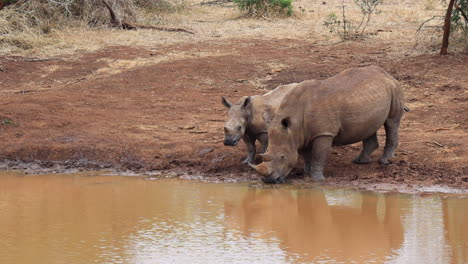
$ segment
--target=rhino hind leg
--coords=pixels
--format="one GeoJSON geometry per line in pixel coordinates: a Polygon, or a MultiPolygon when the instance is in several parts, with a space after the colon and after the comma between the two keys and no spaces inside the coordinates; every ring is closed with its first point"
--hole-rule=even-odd
{"type": "Polygon", "coordinates": [[[371,155],[375,149],[376,150],[379,146],[376,132],[373,135],[362,141],[363,143],[363,148],[361,152],[358,157],[356,157],[353,161],[353,163],[360,164],[367,164],[371,162],[371,155]]]}
{"type": "Polygon", "coordinates": [[[396,148],[398,144],[399,132],[399,130],[401,115],[400,116],[392,118],[388,118],[385,123],[384,125],[386,133],[386,141],[383,156],[379,159],[379,163],[385,165],[389,164],[391,159],[394,157],[394,153],[396,148]]]}
{"type": "Polygon", "coordinates": [[[327,158],[332,146],[333,137],[327,136],[321,136],[314,139],[312,143],[312,147],[309,153],[305,152],[303,155],[305,160],[307,159],[311,161],[309,162],[305,161],[305,165],[309,166],[305,170],[306,173],[314,179],[312,180],[319,181],[326,179],[323,174],[323,169],[325,165],[327,158]]]}

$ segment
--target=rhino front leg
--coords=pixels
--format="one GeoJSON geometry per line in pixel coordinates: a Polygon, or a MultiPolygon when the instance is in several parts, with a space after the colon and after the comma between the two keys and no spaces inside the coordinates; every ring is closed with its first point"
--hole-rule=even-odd
{"type": "Polygon", "coordinates": [[[260,153],[265,153],[267,149],[268,145],[268,134],[266,133],[261,133],[258,137],[258,139],[261,144],[261,148],[260,153]]]}
{"type": "Polygon", "coordinates": [[[379,163],[385,165],[389,164],[390,163],[389,159],[391,159],[394,157],[394,153],[396,148],[398,144],[399,133],[399,129],[401,116],[397,116],[399,117],[391,118],[387,119],[384,125],[386,133],[386,141],[384,149],[384,153],[382,157],[379,159],[379,163]]]}
{"type": "Polygon", "coordinates": [[[304,162],[304,174],[308,176],[311,176],[310,171],[311,173],[311,166],[312,154],[312,150],[311,148],[309,149],[303,150],[302,154],[301,152],[304,162]]]}
{"type": "Polygon", "coordinates": [[[244,164],[253,162],[256,154],[256,150],[255,141],[256,141],[255,137],[247,136],[249,135],[244,134],[243,140],[247,147],[248,152],[248,156],[247,157],[242,163],[244,164]]]}
{"type": "Polygon", "coordinates": [[[310,155],[311,159],[310,160],[310,171],[309,175],[316,181],[320,181],[325,179],[323,173],[323,169],[325,165],[327,158],[328,154],[331,150],[333,138],[330,136],[320,136],[313,140],[310,155]]]}
{"type": "Polygon", "coordinates": [[[353,162],[357,164],[366,164],[371,162],[371,157],[370,157],[374,150],[378,148],[379,146],[378,142],[377,135],[375,132],[373,135],[366,139],[362,141],[363,143],[363,148],[359,156],[354,159],[353,162]]]}

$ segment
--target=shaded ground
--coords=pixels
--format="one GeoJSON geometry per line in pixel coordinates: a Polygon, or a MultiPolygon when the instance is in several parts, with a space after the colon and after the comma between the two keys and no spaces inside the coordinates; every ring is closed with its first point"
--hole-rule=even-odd
{"type": "MultiPolygon", "coordinates": [[[[0,159],[5,160],[2,168],[11,168],[25,161],[34,168],[51,167],[97,169],[105,167],[136,171],[169,170],[204,176],[212,180],[256,179],[258,175],[239,163],[245,156],[245,146],[233,148],[222,146],[225,110],[220,101],[221,94],[233,100],[245,95],[260,94],[278,85],[312,78],[323,79],[331,76],[346,68],[374,64],[381,66],[397,78],[403,85],[411,112],[407,113],[402,122],[400,144],[393,164],[384,167],[377,164],[357,165],[350,162],[359,152],[360,144],[333,148],[325,173],[328,185],[409,184],[413,186],[439,184],[468,189],[468,54],[444,56],[391,57],[386,52],[391,43],[371,44],[362,41],[323,46],[310,42],[284,39],[276,40],[235,39],[219,43],[178,44],[153,48],[117,46],[91,53],[47,60],[28,59],[19,57],[0,57],[0,118],[0,159]]],[[[299,169],[291,175],[292,183],[304,183],[299,169]]],[[[384,140],[382,130],[378,135],[381,147],[374,155],[375,161],[382,151],[384,140]]]]}

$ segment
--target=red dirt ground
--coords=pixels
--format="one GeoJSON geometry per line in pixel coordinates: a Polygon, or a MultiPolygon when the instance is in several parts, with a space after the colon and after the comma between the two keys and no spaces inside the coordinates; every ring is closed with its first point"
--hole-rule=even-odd
{"type": "MultiPolygon", "coordinates": [[[[351,164],[351,159],[359,153],[360,144],[333,148],[325,173],[328,185],[408,184],[412,186],[428,186],[438,184],[468,189],[468,53],[445,56],[430,55],[397,57],[386,53],[390,43],[372,44],[364,42],[353,42],[324,46],[305,41],[236,39],[219,43],[177,44],[154,48],[116,46],[95,52],[49,60],[35,60],[19,57],[0,57],[0,157],[4,169],[18,168],[25,161],[33,172],[40,172],[40,167],[94,169],[111,168],[141,172],[156,170],[172,170],[199,175],[215,180],[251,180],[259,177],[250,169],[240,163],[245,154],[245,146],[223,147],[223,125],[226,111],[219,101],[222,95],[234,100],[244,95],[261,94],[278,85],[310,79],[324,79],[350,67],[374,64],[384,68],[403,84],[410,112],[405,114],[400,133],[400,144],[393,164],[384,167],[375,162],[368,165],[351,164]],[[130,65],[114,72],[122,60],[130,65]]],[[[297,169],[291,176],[292,182],[301,183],[301,170],[297,169]]],[[[384,145],[383,130],[379,134],[380,146],[384,145]]],[[[382,150],[382,146],[373,156],[376,161],[382,150]]]]}

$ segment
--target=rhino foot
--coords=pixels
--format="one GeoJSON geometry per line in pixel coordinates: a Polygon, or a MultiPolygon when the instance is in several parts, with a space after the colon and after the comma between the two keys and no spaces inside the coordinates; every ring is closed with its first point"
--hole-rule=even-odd
{"type": "Polygon", "coordinates": [[[247,164],[252,163],[253,159],[252,159],[248,157],[241,163],[243,164],[247,164]]]}
{"type": "Polygon", "coordinates": [[[368,157],[363,157],[359,156],[353,160],[353,163],[358,164],[367,164],[371,163],[372,160],[368,157]]]}
{"type": "Polygon", "coordinates": [[[311,175],[312,179],[315,181],[321,181],[325,180],[325,178],[323,174],[323,172],[313,172],[311,175]]]}
{"type": "Polygon", "coordinates": [[[379,163],[383,165],[387,165],[391,163],[391,161],[389,161],[389,159],[383,157],[379,159],[379,163]]]}

